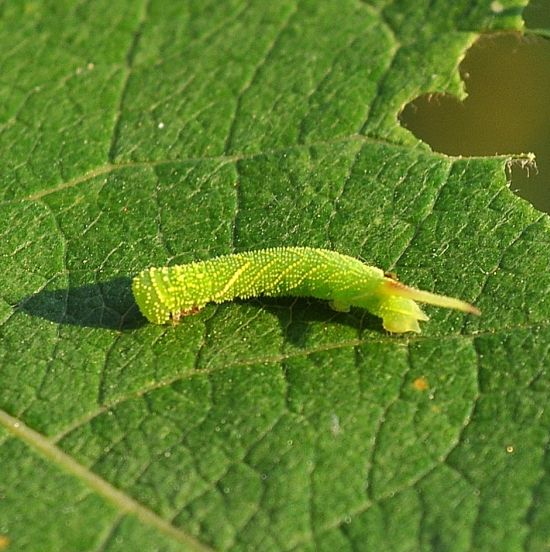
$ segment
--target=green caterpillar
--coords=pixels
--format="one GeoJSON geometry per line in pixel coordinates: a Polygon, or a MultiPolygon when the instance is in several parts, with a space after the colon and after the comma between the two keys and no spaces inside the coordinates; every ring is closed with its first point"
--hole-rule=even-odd
{"type": "Polygon", "coordinates": [[[161,324],[171,321],[176,324],[182,316],[196,313],[210,302],[219,303],[237,298],[247,298],[257,296],[309,296],[330,301],[330,305],[335,311],[348,312],[351,306],[363,308],[382,319],[384,328],[390,332],[398,333],[411,331],[420,333],[419,321],[429,320],[415,301],[459,310],[468,313],[479,315],[480,311],[476,307],[460,300],[410,288],[397,281],[394,275],[385,273],[379,268],[366,265],[357,259],[328,250],[305,247],[280,247],[220,256],[207,261],[192,263],[178,266],[146,269],[134,278],[132,287],[135,299],[142,313],[150,322],[161,324]]]}

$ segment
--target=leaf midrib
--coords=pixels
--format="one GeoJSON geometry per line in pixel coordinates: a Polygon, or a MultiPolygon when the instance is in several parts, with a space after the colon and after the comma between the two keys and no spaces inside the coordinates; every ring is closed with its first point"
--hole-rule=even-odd
{"type": "Polygon", "coordinates": [[[122,513],[135,515],[140,521],[154,528],[163,534],[177,542],[185,545],[194,552],[215,552],[213,549],[181,530],[162,518],[157,514],[89,470],[59,448],[51,441],[16,418],[0,409],[0,424],[12,435],[25,443],[60,468],[74,476],[86,485],[93,491],[113,504],[122,513]]]}

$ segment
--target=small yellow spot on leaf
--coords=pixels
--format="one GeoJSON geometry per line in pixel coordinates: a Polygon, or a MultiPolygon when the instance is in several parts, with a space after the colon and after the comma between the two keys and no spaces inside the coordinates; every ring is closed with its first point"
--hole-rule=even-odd
{"type": "Polygon", "coordinates": [[[413,381],[412,385],[415,390],[420,391],[425,391],[427,390],[429,386],[428,381],[424,376],[417,378],[413,381]]]}
{"type": "Polygon", "coordinates": [[[10,539],[6,536],[4,535],[0,535],[0,551],[2,551],[6,549],[10,543],[10,539]]]}

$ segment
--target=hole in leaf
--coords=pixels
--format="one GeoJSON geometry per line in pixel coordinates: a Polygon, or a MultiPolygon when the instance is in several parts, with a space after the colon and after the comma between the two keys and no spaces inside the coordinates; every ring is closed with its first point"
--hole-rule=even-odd
{"type": "MultiPolygon", "coordinates": [[[[539,209],[550,213],[550,103],[548,93],[550,89],[550,31],[547,39],[530,34],[524,36],[518,33],[503,33],[482,36],[469,50],[460,66],[468,97],[462,103],[454,96],[433,94],[421,96],[406,106],[400,116],[401,123],[416,136],[428,144],[436,151],[452,155],[473,156],[488,156],[498,154],[516,154],[534,152],[536,159],[537,169],[517,163],[511,167],[512,189],[539,209]]],[[[532,3],[523,16],[530,27],[550,29],[550,0],[532,3]]]]}

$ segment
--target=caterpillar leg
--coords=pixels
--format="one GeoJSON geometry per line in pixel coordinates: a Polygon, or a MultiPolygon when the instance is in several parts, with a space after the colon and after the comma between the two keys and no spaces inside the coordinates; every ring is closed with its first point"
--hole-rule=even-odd
{"type": "Polygon", "coordinates": [[[349,312],[350,310],[350,305],[347,303],[337,300],[330,300],[329,303],[330,308],[338,312],[349,312]]]}
{"type": "Polygon", "coordinates": [[[174,313],[171,314],[171,321],[173,326],[177,325],[183,317],[188,316],[190,316],[198,313],[201,309],[202,308],[198,306],[194,306],[189,309],[187,309],[174,313]]]}

